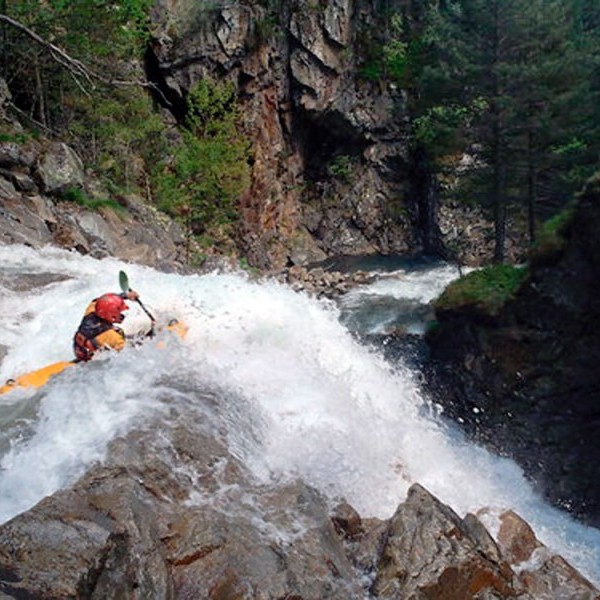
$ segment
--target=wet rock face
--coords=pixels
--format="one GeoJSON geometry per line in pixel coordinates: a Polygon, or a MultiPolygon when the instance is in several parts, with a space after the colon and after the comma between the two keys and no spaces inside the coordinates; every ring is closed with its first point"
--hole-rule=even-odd
{"type": "MultiPolygon", "coordinates": [[[[405,98],[400,91],[356,79],[358,37],[375,24],[376,10],[369,1],[283,2],[277,16],[258,4],[233,3],[216,10],[184,11],[178,4],[160,0],[154,6],[155,37],[152,46],[153,77],[174,106],[174,112],[181,111],[187,91],[202,77],[226,78],[236,84],[253,147],[252,184],[241,203],[242,228],[240,245],[253,266],[274,269],[321,260],[324,254],[402,253],[419,246],[418,236],[410,215],[408,184],[409,165],[405,98]]],[[[399,11],[406,2],[396,2],[399,11]]]]}
{"type": "Polygon", "coordinates": [[[0,591],[11,597],[62,598],[270,598],[299,597],[312,599],[360,597],[361,591],[341,542],[334,529],[323,497],[299,481],[278,487],[259,486],[219,441],[177,425],[162,428],[170,443],[167,454],[153,432],[137,432],[113,443],[105,466],[93,469],[70,490],[57,493],[0,528],[0,591]],[[194,490],[191,478],[200,483],[194,490]]]}
{"type": "Polygon", "coordinates": [[[4,598],[95,598],[204,598],[212,600],[298,598],[309,600],[376,598],[424,598],[444,600],[497,599],[552,600],[558,597],[594,598],[599,592],[566,562],[543,547],[517,515],[510,514],[497,544],[475,515],[462,519],[418,484],[413,486],[390,520],[362,519],[350,505],[343,503],[330,512],[328,501],[301,481],[280,485],[259,485],[220,441],[179,424],[163,424],[160,437],[152,431],[134,432],[112,443],[105,465],[93,468],[70,489],[57,493],[0,527],[0,594],[4,598]],[[532,548],[547,555],[534,566],[515,570],[532,552],[515,553],[515,548],[532,548]]]}
{"type": "Polygon", "coordinates": [[[596,442],[598,435],[598,404],[600,349],[600,298],[597,293],[600,274],[600,243],[597,233],[600,222],[600,185],[592,182],[579,201],[564,247],[560,251],[534,257],[530,277],[514,300],[505,306],[498,316],[476,314],[468,309],[436,315],[441,327],[429,338],[433,357],[442,367],[442,378],[447,384],[437,396],[451,414],[463,420],[472,433],[496,449],[512,454],[525,468],[548,498],[596,526],[600,525],[600,496],[597,483],[600,476],[600,451],[596,442]]]}
{"type": "Polygon", "coordinates": [[[507,564],[501,559],[499,550],[483,526],[471,515],[470,520],[462,520],[448,507],[438,502],[425,490],[419,486],[413,486],[405,503],[400,505],[389,526],[384,547],[379,560],[378,574],[374,584],[375,594],[381,598],[398,598],[421,597],[443,600],[456,600],[481,596],[484,592],[501,597],[514,597],[517,593],[513,573],[507,564]]]}
{"type": "Polygon", "coordinates": [[[0,526],[0,598],[51,600],[59,598],[199,599],[222,600],[297,598],[307,600],[340,600],[417,598],[446,600],[596,598],[600,592],[561,557],[551,554],[516,513],[503,514],[498,537],[495,541],[475,514],[462,518],[419,485],[414,483],[390,520],[365,519],[345,501],[336,505],[301,480],[259,482],[229,448],[220,413],[240,400],[222,390],[182,387],[176,391],[195,407],[193,419],[176,399],[165,396],[165,410],[110,444],[103,463],[94,465],[71,487],[58,492],[0,526]]]}

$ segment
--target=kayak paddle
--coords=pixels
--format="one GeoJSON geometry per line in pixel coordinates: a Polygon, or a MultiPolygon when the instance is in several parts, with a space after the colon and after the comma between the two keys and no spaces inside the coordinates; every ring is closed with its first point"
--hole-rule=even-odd
{"type": "MultiPolygon", "coordinates": [[[[124,293],[131,291],[131,288],[130,288],[127,274],[123,271],[119,271],[119,283],[121,288],[124,293]]],[[[136,301],[142,309],[145,312],[152,322],[152,330],[156,321],[156,320],[152,314],[148,310],[139,298],[136,301]]]]}

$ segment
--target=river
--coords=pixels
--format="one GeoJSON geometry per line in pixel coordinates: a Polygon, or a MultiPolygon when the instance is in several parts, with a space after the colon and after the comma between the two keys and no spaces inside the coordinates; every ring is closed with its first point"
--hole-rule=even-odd
{"type": "MultiPolygon", "coordinates": [[[[0,246],[0,381],[56,361],[71,359],[71,339],[89,299],[107,291],[118,291],[118,270],[127,270],[132,287],[139,291],[146,306],[163,322],[175,316],[190,327],[184,343],[163,339],[166,348],[153,342],[65,371],[39,392],[17,390],[0,397],[0,522],[28,509],[45,496],[74,482],[91,465],[103,459],[108,443],[117,436],[159,416],[171,419],[167,404],[175,402],[188,421],[206,425],[208,409],[198,398],[191,402],[190,389],[208,386],[226,391],[230,402],[210,409],[212,425],[224,435],[234,454],[243,460],[257,478],[272,481],[300,476],[333,500],[344,496],[363,516],[390,517],[412,483],[419,482],[462,516],[486,508],[483,521],[494,532],[500,512],[511,507],[528,521],[541,541],[573,564],[596,585],[600,584],[600,532],[577,522],[537,497],[514,462],[493,455],[468,441],[444,419],[419,389],[419,375],[407,365],[392,366],[357,334],[379,333],[399,328],[419,336],[430,311],[427,305],[458,272],[445,264],[391,266],[377,282],[348,294],[339,304],[293,292],[282,283],[254,281],[243,273],[180,276],[108,259],[98,260],[53,248],[40,251],[23,246],[0,246]]],[[[148,327],[148,317],[133,303],[123,326],[129,334],[148,327]]]]}

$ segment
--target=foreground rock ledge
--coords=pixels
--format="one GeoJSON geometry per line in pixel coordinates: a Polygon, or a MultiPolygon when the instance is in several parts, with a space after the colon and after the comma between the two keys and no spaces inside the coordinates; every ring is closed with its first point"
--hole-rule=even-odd
{"type": "Polygon", "coordinates": [[[562,558],[551,554],[535,537],[529,526],[514,513],[503,515],[498,542],[493,539],[475,514],[461,518],[417,483],[410,488],[406,500],[389,520],[363,519],[346,503],[332,511],[323,497],[300,480],[277,486],[259,485],[221,442],[179,423],[161,426],[161,436],[154,430],[137,431],[112,443],[105,464],[92,469],[70,489],[59,491],[0,527],[0,598],[65,599],[69,598],[200,599],[361,599],[368,598],[449,600],[515,598],[524,600],[600,598],[598,590],[562,558]]]}

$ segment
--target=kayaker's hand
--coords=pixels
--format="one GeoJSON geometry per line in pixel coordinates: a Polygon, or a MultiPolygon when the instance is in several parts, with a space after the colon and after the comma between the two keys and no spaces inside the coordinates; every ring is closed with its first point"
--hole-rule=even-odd
{"type": "Polygon", "coordinates": [[[135,290],[131,290],[131,288],[127,293],[127,299],[134,301],[136,301],[139,299],[139,295],[135,290]]]}

